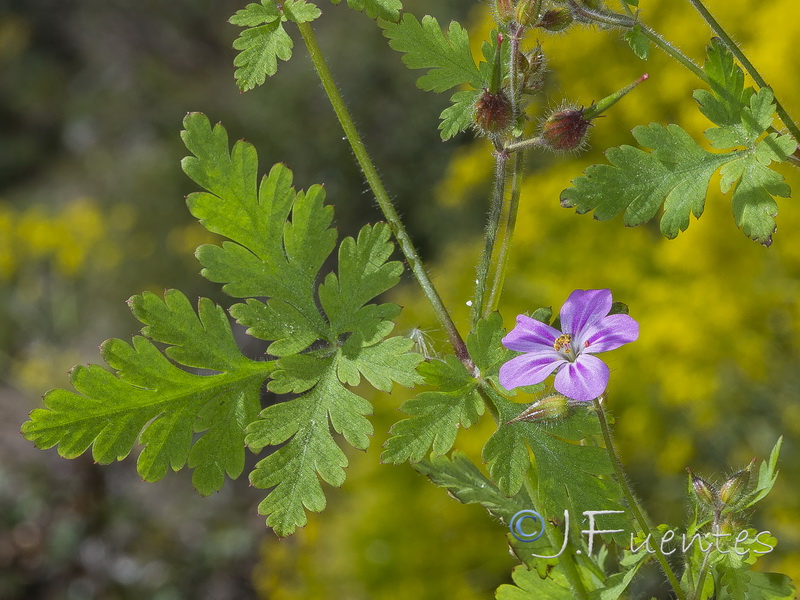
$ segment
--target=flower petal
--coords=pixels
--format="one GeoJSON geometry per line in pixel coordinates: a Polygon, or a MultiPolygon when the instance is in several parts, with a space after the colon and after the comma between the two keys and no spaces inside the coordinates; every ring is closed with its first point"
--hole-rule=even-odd
{"type": "Polygon", "coordinates": [[[600,396],[606,388],[609,378],[609,368],[603,361],[589,354],[583,354],[577,358],[575,362],[566,364],[560,369],[555,378],[554,387],[560,393],[574,400],[588,402],[600,396]]]}
{"type": "Polygon", "coordinates": [[[636,340],[639,334],[639,325],[631,316],[623,314],[616,314],[607,316],[593,326],[584,331],[582,337],[579,341],[582,352],[593,353],[609,351],[636,340]]]}
{"type": "Polygon", "coordinates": [[[561,335],[561,332],[541,322],[524,315],[518,315],[517,320],[517,325],[502,339],[502,343],[506,348],[517,351],[528,352],[554,352],[554,345],[555,339],[561,335]]]}
{"type": "Polygon", "coordinates": [[[612,296],[610,290],[606,289],[599,290],[574,290],[565,302],[560,311],[562,332],[570,334],[575,338],[579,338],[585,328],[590,327],[607,315],[612,305],[612,296]]]}
{"type": "Polygon", "coordinates": [[[501,385],[508,390],[518,387],[540,383],[546,378],[561,364],[565,362],[551,347],[551,351],[548,355],[531,353],[516,357],[503,364],[500,369],[499,378],[501,385]]]}

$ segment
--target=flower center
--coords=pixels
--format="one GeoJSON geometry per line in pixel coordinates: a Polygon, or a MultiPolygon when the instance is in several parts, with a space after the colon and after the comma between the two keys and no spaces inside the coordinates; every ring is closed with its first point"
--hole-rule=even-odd
{"type": "Polygon", "coordinates": [[[573,351],[571,343],[573,337],[569,334],[563,334],[557,338],[554,343],[554,349],[559,352],[563,354],[566,358],[573,359],[573,351]]]}

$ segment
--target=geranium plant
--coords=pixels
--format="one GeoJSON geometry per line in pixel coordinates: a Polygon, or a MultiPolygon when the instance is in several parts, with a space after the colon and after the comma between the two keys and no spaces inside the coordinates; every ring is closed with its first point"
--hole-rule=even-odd
{"type": "Polygon", "coordinates": [[[687,479],[690,518],[683,529],[654,524],[635,495],[615,449],[604,394],[612,374],[597,354],[637,341],[640,326],[608,289],[574,290],[555,319],[551,309],[532,306],[511,331],[504,330],[502,292],[507,278],[536,275],[506,272],[521,197],[524,154],[530,152],[576,153],[585,148],[593,121],[646,79],[646,74],[597,103],[567,105],[536,115],[531,100],[543,90],[548,33],[590,25],[619,30],[640,59],[657,47],[700,79],[694,100],[713,126],[705,132],[710,151],[677,124],[648,123],[632,130],[637,143],[607,150],[608,164],[593,165],[566,186],[560,203],[602,220],[623,213],[625,225],[638,225],[659,216],[662,235],[672,239],[689,226],[690,214],[700,218],[712,176],[718,173],[736,222],[746,236],[768,247],[774,239],[777,202],[790,191],[772,163],[800,163],[798,127],[753,65],[699,0],[689,0],[714,32],[702,67],[648,25],[637,0],[493,0],[494,27],[476,63],[467,30],[455,21],[443,29],[436,18],[404,12],[400,0],[347,0],[347,5],[373,19],[407,66],[424,71],[416,84],[425,91],[454,92],[439,124],[443,141],[468,131],[490,140],[494,174],[483,251],[478,261],[469,328],[457,328],[378,174],[317,43],[313,27],[325,25],[321,6],[304,0],[263,0],[243,7],[229,21],[243,29],[235,44],[235,81],[243,92],[263,84],[294,51],[291,34],[299,33],[338,120],[385,219],[339,241],[323,186],[295,187],[291,170],[279,163],[259,178],[257,150],[242,140],[230,146],[226,130],[198,112],[186,116],[182,136],[189,154],[182,170],[202,189],[186,199],[190,212],[205,228],[227,240],[197,248],[202,274],[238,301],[224,308],[204,298],[195,306],[178,290],[134,296],[128,303],[144,329],[131,341],[107,340],[100,350],[111,371],[100,366],[76,367],[70,375],[74,390],[52,389],[21,429],[26,438],[69,459],[89,451],[99,464],[124,459],[139,443],[138,472],[147,481],[158,481],[171,469],[192,468],[194,486],[205,496],[243,473],[247,450],[262,456],[248,479],[265,493],[258,510],[278,536],[288,536],[307,523],[307,512],[326,508],[324,485],[343,486],[349,461],[341,446],[366,449],[373,434],[372,404],[358,393],[363,382],[384,393],[396,386],[425,387],[399,408],[407,415],[392,427],[381,458],[386,463],[408,463],[463,502],[480,504],[501,521],[519,563],[511,583],[496,590],[498,599],[574,598],[611,600],[626,596],[642,565],[658,563],[675,599],[790,599],[795,593],[788,576],[752,570],[758,558],[774,549],[776,538],[749,526],[752,508],[770,492],[776,480],[780,439],[766,461],[750,464],[716,486],[690,472],[687,479]],[[409,268],[447,336],[448,345],[431,354],[420,340],[393,331],[401,308],[386,296],[409,268]],[[492,418],[497,426],[483,448],[483,466],[454,449],[458,430],[492,418]],[[244,356],[233,336],[230,318],[246,328],[246,334],[268,342],[267,355],[257,360],[244,356]],[[263,405],[262,386],[283,398],[263,405]],[[755,85],[745,85],[745,70],[755,85]]]}

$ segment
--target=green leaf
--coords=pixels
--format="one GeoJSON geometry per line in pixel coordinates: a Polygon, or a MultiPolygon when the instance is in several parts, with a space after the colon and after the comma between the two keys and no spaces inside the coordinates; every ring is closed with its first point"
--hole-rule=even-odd
{"type": "MultiPolygon", "coordinates": [[[[293,309],[303,318],[295,320],[304,339],[313,336],[326,337],[329,328],[320,315],[315,298],[317,273],[336,245],[336,231],[330,227],[333,216],[332,207],[324,205],[325,194],[323,186],[313,186],[306,192],[296,193],[292,186],[292,172],[282,164],[275,165],[257,188],[257,154],[250,144],[238,141],[229,154],[227,134],[220,124],[212,129],[205,115],[194,113],[186,117],[182,136],[188,148],[195,156],[183,159],[182,166],[187,175],[210,192],[193,193],[187,199],[190,210],[208,230],[226,237],[237,243],[225,242],[220,246],[206,245],[198,249],[197,256],[203,266],[203,275],[212,281],[224,284],[223,291],[237,297],[267,296],[284,304],[274,307],[273,313],[285,315],[293,309]]],[[[253,326],[251,314],[244,324],[253,326]]]]}
{"type": "Polygon", "coordinates": [[[498,375],[500,366],[512,357],[513,353],[505,348],[501,341],[506,334],[500,313],[494,312],[487,317],[478,321],[474,329],[467,337],[467,346],[470,356],[484,378],[498,375]]]}
{"type": "Polygon", "coordinates": [[[451,96],[450,101],[452,104],[441,113],[440,118],[439,130],[441,131],[441,139],[445,141],[453,137],[459,133],[469,128],[473,122],[474,106],[481,92],[478,90],[461,90],[451,96]]]}
{"type": "Polygon", "coordinates": [[[282,9],[285,19],[298,24],[310,22],[316,19],[321,15],[321,11],[315,4],[301,0],[283,0],[282,9]]]}
{"type": "Polygon", "coordinates": [[[612,165],[594,165],[589,167],[584,175],[573,181],[573,186],[562,193],[562,206],[575,207],[580,214],[593,210],[596,219],[607,220],[624,211],[624,223],[629,226],[636,226],[652,219],[663,203],[664,213],[661,222],[661,231],[667,238],[673,238],[688,227],[690,214],[698,217],[702,214],[710,178],[717,169],[732,157],[727,154],[713,154],[706,151],[694,142],[686,131],[673,124],[665,127],[656,123],[637,127],[632,131],[639,144],[654,150],[650,153],[627,145],[610,149],[605,153],[612,165]]]}
{"type": "Polygon", "coordinates": [[[277,63],[278,59],[286,61],[290,59],[292,54],[293,42],[284,29],[281,20],[276,20],[263,25],[245,29],[233,43],[233,48],[240,51],[234,59],[235,70],[234,75],[237,85],[242,92],[248,91],[265,82],[267,76],[273,76],[277,71],[277,63]]]}
{"type": "Polygon", "coordinates": [[[279,4],[274,0],[262,0],[261,4],[251,3],[231,17],[229,22],[234,25],[245,27],[233,44],[233,48],[240,51],[234,59],[234,64],[237,68],[234,75],[238,87],[244,92],[264,83],[267,77],[277,73],[278,59],[289,60],[292,54],[293,43],[283,26],[284,22],[306,23],[314,20],[320,16],[321,12],[315,4],[301,0],[284,0],[279,4]]]}
{"type": "Polygon", "coordinates": [[[428,72],[418,79],[417,86],[426,91],[442,92],[465,83],[476,89],[484,87],[484,77],[473,60],[467,31],[458,22],[452,21],[446,35],[441,29],[435,17],[425,16],[420,23],[411,13],[405,13],[398,23],[385,22],[381,23],[391,48],[403,53],[403,61],[409,69],[428,69],[428,72]]]}
{"type": "Polygon", "coordinates": [[[281,19],[281,12],[273,0],[264,0],[261,4],[252,3],[248,4],[245,8],[238,11],[228,20],[231,24],[243,27],[252,27],[273,22],[281,19]]]}
{"type": "Polygon", "coordinates": [[[508,499],[462,452],[454,451],[450,459],[444,456],[436,457],[422,460],[413,464],[414,469],[430,478],[432,482],[438,486],[446,488],[456,499],[465,504],[477,503],[484,507],[489,513],[501,519],[507,524],[518,511],[531,508],[530,500],[524,492],[508,499]]]}
{"type": "MultiPolygon", "coordinates": [[[[542,423],[512,420],[525,410],[526,406],[511,402],[490,391],[490,395],[498,410],[500,425],[483,449],[483,460],[488,463],[491,477],[505,495],[512,496],[519,491],[531,465],[529,451],[534,455],[539,494],[546,516],[560,517],[567,508],[574,514],[581,514],[585,511],[623,510],[621,487],[613,477],[613,467],[605,450],[597,446],[580,444],[582,439],[600,434],[598,421],[590,409],[574,409],[568,417],[554,422],[542,423]]],[[[629,524],[623,515],[603,515],[603,529],[625,529],[629,524]]],[[[628,532],[622,531],[612,537],[621,543],[626,543],[628,532]]]]}
{"type": "Polygon", "coordinates": [[[769,168],[771,163],[785,161],[797,147],[791,136],[772,133],[762,138],[773,122],[775,107],[771,90],[765,87],[756,92],[744,86],[744,74],[722,42],[714,38],[709,48],[704,68],[711,90],[696,90],[694,94],[702,113],[716,125],[704,132],[714,148],[729,152],[712,154],[702,149],[677,125],[662,126],[654,123],[634,129],[634,136],[643,147],[653,149],[649,153],[630,146],[609,149],[606,154],[612,165],[592,165],[562,193],[562,206],[576,208],[580,214],[594,210],[596,219],[605,220],[624,212],[625,225],[634,226],[654,218],[662,204],[661,232],[672,239],[688,227],[690,213],[698,218],[702,214],[710,178],[721,167],[721,188],[724,194],[733,188],[732,208],[736,223],[748,237],[766,246],[771,245],[777,211],[776,196],[788,197],[791,191],[781,176],[769,168]]]}
{"type": "Polygon", "coordinates": [[[342,485],[347,461],[330,428],[341,435],[348,444],[365,450],[374,431],[367,417],[373,411],[370,403],[345,387],[358,385],[363,377],[379,390],[390,391],[394,383],[411,386],[420,380],[415,369],[423,357],[410,352],[414,342],[404,337],[388,337],[400,307],[390,303],[376,304],[374,298],[395,286],[402,272],[402,263],[390,260],[393,249],[387,224],[362,227],[357,239],[345,238],[338,249],[338,269],[323,278],[320,272],[336,245],[332,207],[324,205],[324,188],[314,185],[305,192],[293,190],[291,170],[276,164],[256,187],[257,155],[250,145],[239,141],[229,153],[226,131],[220,126],[212,128],[204,115],[189,115],[183,137],[194,156],[183,160],[186,173],[209,191],[189,196],[190,211],[210,230],[230,239],[219,245],[202,245],[197,254],[207,278],[222,283],[227,293],[248,300],[232,307],[230,313],[254,336],[271,342],[267,351],[280,357],[268,387],[271,392],[293,396],[264,410],[247,429],[247,444],[255,451],[283,444],[258,463],[250,478],[254,486],[272,489],[258,508],[279,536],[287,536],[306,523],[305,510],[323,510],[326,501],[320,480],[335,486],[342,485]]]}
{"type": "Polygon", "coordinates": [[[749,583],[748,600],[791,600],[796,597],[795,593],[796,591],[795,587],[788,576],[778,573],[771,573],[751,572],[749,575],[750,579],[749,583]]]}
{"type": "Polygon", "coordinates": [[[772,450],[768,461],[762,461],[759,467],[758,478],[753,490],[749,492],[747,496],[741,503],[743,508],[750,508],[767,496],[773,488],[778,476],[777,462],[779,457],[783,439],[781,435],[772,450]]]}
{"type": "Polygon", "coordinates": [[[358,331],[367,342],[384,336],[389,332],[381,330],[381,324],[397,316],[399,309],[395,304],[366,305],[367,301],[394,287],[399,281],[403,268],[399,261],[387,261],[393,250],[393,246],[389,240],[391,232],[387,224],[379,224],[373,227],[363,227],[356,241],[351,238],[345,239],[339,249],[339,274],[330,273],[319,289],[319,298],[332,327],[335,337],[346,332],[358,331]]]}
{"type": "Polygon", "coordinates": [[[52,390],[45,395],[45,409],[36,409],[22,429],[23,435],[42,449],[58,445],[59,455],[73,459],[91,447],[94,461],[103,464],[122,459],[130,453],[137,439],[145,447],[137,460],[137,471],[147,481],[156,481],[164,477],[168,469],[179,470],[188,462],[193,469],[193,484],[201,494],[207,495],[221,488],[226,474],[232,478],[238,477],[244,467],[244,428],[256,418],[260,406],[260,386],[274,368],[273,363],[253,361],[243,356],[236,345],[225,312],[206,298],[200,299],[196,314],[184,294],[170,289],[162,300],[150,292],[131,298],[130,303],[135,316],[146,325],[142,332],[154,341],[167,344],[166,354],[180,365],[216,371],[210,375],[193,374],[174,365],[145,337],[134,337],[132,346],[118,339],[109,340],[100,347],[103,358],[115,370],[113,374],[96,365],[72,369],[71,381],[77,393],[61,389],[52,390]],[[192,438],[196,432],[205,432],[194,443],[192,438]]]}
{"type": "Polygon", "coordinates": [[[384,445],[385,449],[381,456],[382,462],[396,464],[406,461],[417,462],[423,459],[432,447],[434,455],[443,455],[453,447],[459,426],[470,427],[484,413],[484,404],[477,390],[477,382],[471,377],[462,363],[455,357],[451,355],[442,360],[434,359],[419,364],[418,371],[426,383],[439,389],[421,393],[401,405],[399,410],[411,416],[394,424],[391,429],[391,436],[384,445]]]}
{"type": "MultiPolygon", "coordinates": [[[[363,450],[369,445],[368,436],[372,435],[373,429],[366,416],[373,411],[369,402],[347,390],[337,379],[335,361],[330,359],[323,364],[324,369],[312,388],[308,393],[293,400],[268,407],[248,429],[247,444],[257,450],[269,445],[278,445],[292,438],[289,442],[258,463],[250,476],[251,483],[258,488],[274,488],[259,505],[259,513],[268,515],[267,525],[273,528],[279,536],[287,536],[308,522],[303,508],[319,512],[325,508],[326,502],[318,477],[333,486],[341,486],[345,479],[344,468],[349,462],[333,438],[329,423],[351,444],[363,450]]],[[[292,369],[298,366],[281,359],[278,368],[292,369]]]]}
{"type": "Polygon", "coordinates": [[[495,596],[497,600],[572,600],[574,596],[572,589],[565,577],[559,570],[551,570],[546,577],[542,577],[535,571],[530,571],[524,566],[517,566],[512,573],[513,585],[502,585],[498,588],[495,596]]]}
{"type": "Polygon", "coordinates": [[[628,587],[644,561],[639,560],[630,568],[622,572],[615,573],[608,577],[603,583],[603,587],[593,591],[590,596],[590,600],[618,600],[628,587]]]}
{"type": "MultiPolygon", "coordinates": [[[[365,12],[369,17],[374,19],[378,18],[393,22],[399,21],[399,14],[402,9],[402,4],[400,0],[346,0],[349,7],[360,12],[365,12]]],[[[330,0],[334,5],[338,5],[342,0],[330,0]]]]}
{"type": "Polygon", "coordinates": [[[635,25],[625,33],[624,38],[638,58],[643,60],[647,60],[649,56],[650,43],[648,38],[643,33],[640,25],[635,25]]]}

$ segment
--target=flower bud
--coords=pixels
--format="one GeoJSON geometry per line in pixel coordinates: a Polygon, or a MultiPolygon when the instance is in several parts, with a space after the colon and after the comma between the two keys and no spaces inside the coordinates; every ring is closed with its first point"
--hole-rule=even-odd
{"type": "Polygon", "coordinates": [[[497,93],[493,93],[485,88],[475,105],[474,121],[483,132],[488,134],[492,134],[504,131],[510,126],[512,118],[512,106],[510,101],[506,95],[502,90],[497,93]]]}
{"type": "Polygon", "coordinates": [[[709,508],[716,510],[718,507],[718,494],[713,486],[698,476],[695,475],[687,468],[690,475],[694,491],[698,499],[709,508]]]}
{"type": "Polygon", "coordinates": [[[573,17],[571,11],[567,8],[557,8],[546,11],[536,25],[536,26],[551,32],[559,32],[565,30],[573,21],[573,17]]]}
{"type": "Polygon", "coordinates": [[[535,11],[536,5],[537,4],[536,0],[519,0],[515,12],[515,21],[523,27],[530,27],[536,25],[536,21],[538,20],[538,15],[535,11]]]}
{"type": "Polygon", "coordinates": [[[517,66],[520,77],[520,89],[522,93],[532,94],[538,91],[543,87],[546,68],[546,59],[542,50],[541,45],[538,44],[533,50],[524,54],[520,52],[517,56],[517,66]]]}
{"type": "Polygon", "coordinates": [[[545,146],[555,151],[566,152],[578,150],[582,148],[585,142],[588,128],[592,122],[584,118],[584,108],[565,108],[550,115],[543,123],[541,136],[545,146]]]}
{"type": "Polygon", "coordinates": [[[569,412],[569,399],[561,394],[552,394],[533,403],[515,418],[509,421],[505,424],[520,421],[532,422],[539,421],[551,421],[560,419],[567,416],[569,412]]]}
{"type": "Polygon", "coordinates": [[[746,491],[750,480],[751,470],[755,462],[755,458],[749,465],[744,469],[736,473],[732,476],[720,487],[719,494],[719,498],[725,505],[734,506],[742,497],[746,491]]]}
{"type": "Polygon", "coordinates": [[[512,0],[495,0],[495,12],[497,20],[500,24],[507,24],[515,19],[515,9],[512,0]]]}

